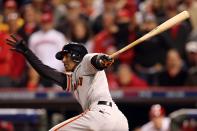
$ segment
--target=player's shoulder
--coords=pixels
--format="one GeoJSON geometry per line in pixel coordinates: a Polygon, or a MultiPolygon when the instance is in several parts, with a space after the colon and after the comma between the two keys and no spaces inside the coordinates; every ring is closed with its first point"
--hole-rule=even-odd
{"type": "Polygon", "coordinates": [[[79,65],[84,68],[89,68],[89,65],[91,65],[91,60],[93,56],[97,55],[97,53],[89,53],[85,55],[79,65]]]}
{"type": "Polygon", "coordinates": [[[89,53],[85,55],[82,60],[81,63],[89,61],[91,61],[92,57],[99,54],[100,53],[89,53]]]}
{"type": "Polygon", "coordinates": [[[89,53],[84,56],[85,57],[92,57],[99,54],[100,53],[89,53]]]}

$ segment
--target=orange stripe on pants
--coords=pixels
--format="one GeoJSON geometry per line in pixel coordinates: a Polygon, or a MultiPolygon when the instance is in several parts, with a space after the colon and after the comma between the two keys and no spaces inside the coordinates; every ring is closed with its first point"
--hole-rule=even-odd
{"type": "Polygon", "coordinates": [[[86,110],[86,111],[77,116],[74,117],[69,119],[67,122],[60,126],[56,129],[53,131],[57,131],[61,128],[74,121],[80,118],[88,112],[90,110],[86,110]]]}

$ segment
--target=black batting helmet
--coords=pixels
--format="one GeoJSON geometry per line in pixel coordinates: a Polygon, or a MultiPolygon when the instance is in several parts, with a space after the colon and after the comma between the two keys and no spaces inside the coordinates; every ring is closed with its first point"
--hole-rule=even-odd
{"type": "Polygon", "coordinates": [[[81,44],[79,43],[71,42],[67,44],[62,48],[62,51],[56,53],[56,59],[61,60],[63,59],[65,54],[67,53],[68,55],[69,53],[73,61],[78,62],[80,62],[83,58],[88,52],[86,48],[81,44]]]}

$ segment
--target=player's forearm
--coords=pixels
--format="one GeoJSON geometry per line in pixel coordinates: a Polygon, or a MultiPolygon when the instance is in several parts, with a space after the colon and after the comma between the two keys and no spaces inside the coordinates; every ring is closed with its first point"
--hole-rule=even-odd
{"type": "Polygon", "coordinates": [[[47,78],[53,81],[59,85],[64,88],[67,88],[64,86],[68,85],[66,84],[67,78],[66,80],[66,75],[60,72],[59,72],[52,68],[46,65],[44,65],[32,51],[28,49],[29,50],[25,52],[24,55],[33,68],[43,77],[47,78]]]}

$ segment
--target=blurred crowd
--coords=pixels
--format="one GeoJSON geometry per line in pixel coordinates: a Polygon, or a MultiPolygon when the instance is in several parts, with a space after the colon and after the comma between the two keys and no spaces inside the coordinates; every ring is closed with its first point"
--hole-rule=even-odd
{"type": "Polygon", "coordinates": [[[18,53],[10,51],[10,47],[5,44],[5,39],[9,37],[9,34],[17,34],[17,37],[24,39],[29,47],[39,58],[43,63],[60,71],[64,70],[63,64],[55,59],[55,53],[59,51],[67,42],[71,41],[81,43],[85,45],[90,53],[104,53],[111,54],[122,48],[150,31],[162,23],[184,10],[189,10],[191,18],[174,26],[168,30],[150,39],[119,55],[116,60],[113,66],[106,70],[109,85],[111,90],[119,89],[142,88],[142,89],[155,86],[160,87],[180,87],[184,86],[191,87],[197,87],[197,0],[22,0],[18,1],[14,0],[4,0],[0,2],[0,66],[0,87],[26,87],[31,90],[41,87],[54,87],[54,83],[39,76],[35,70],[27,63],[22,55],[18,53]]]}
{"type": "Polygon", "coordinates": [[[172,114],[179,113],[177,112],[182,110],[179,110],[175,111],[168,115],[167,116],[165,108],[162,105],[158,104],[154,104],[150,107],[148,115],[149,117],[149,121],[146,123],[142,125],[135,128],[134,131],[196,131],[197,129],[197,122],[195,118],[195,115],[192,116],[191,114],[191,110],[185,111],[184,113],[177,115],[177,118],[173,118],[172,115],[172,114]],[[188,115],[190,112],[190,116],[188,115]]]}

